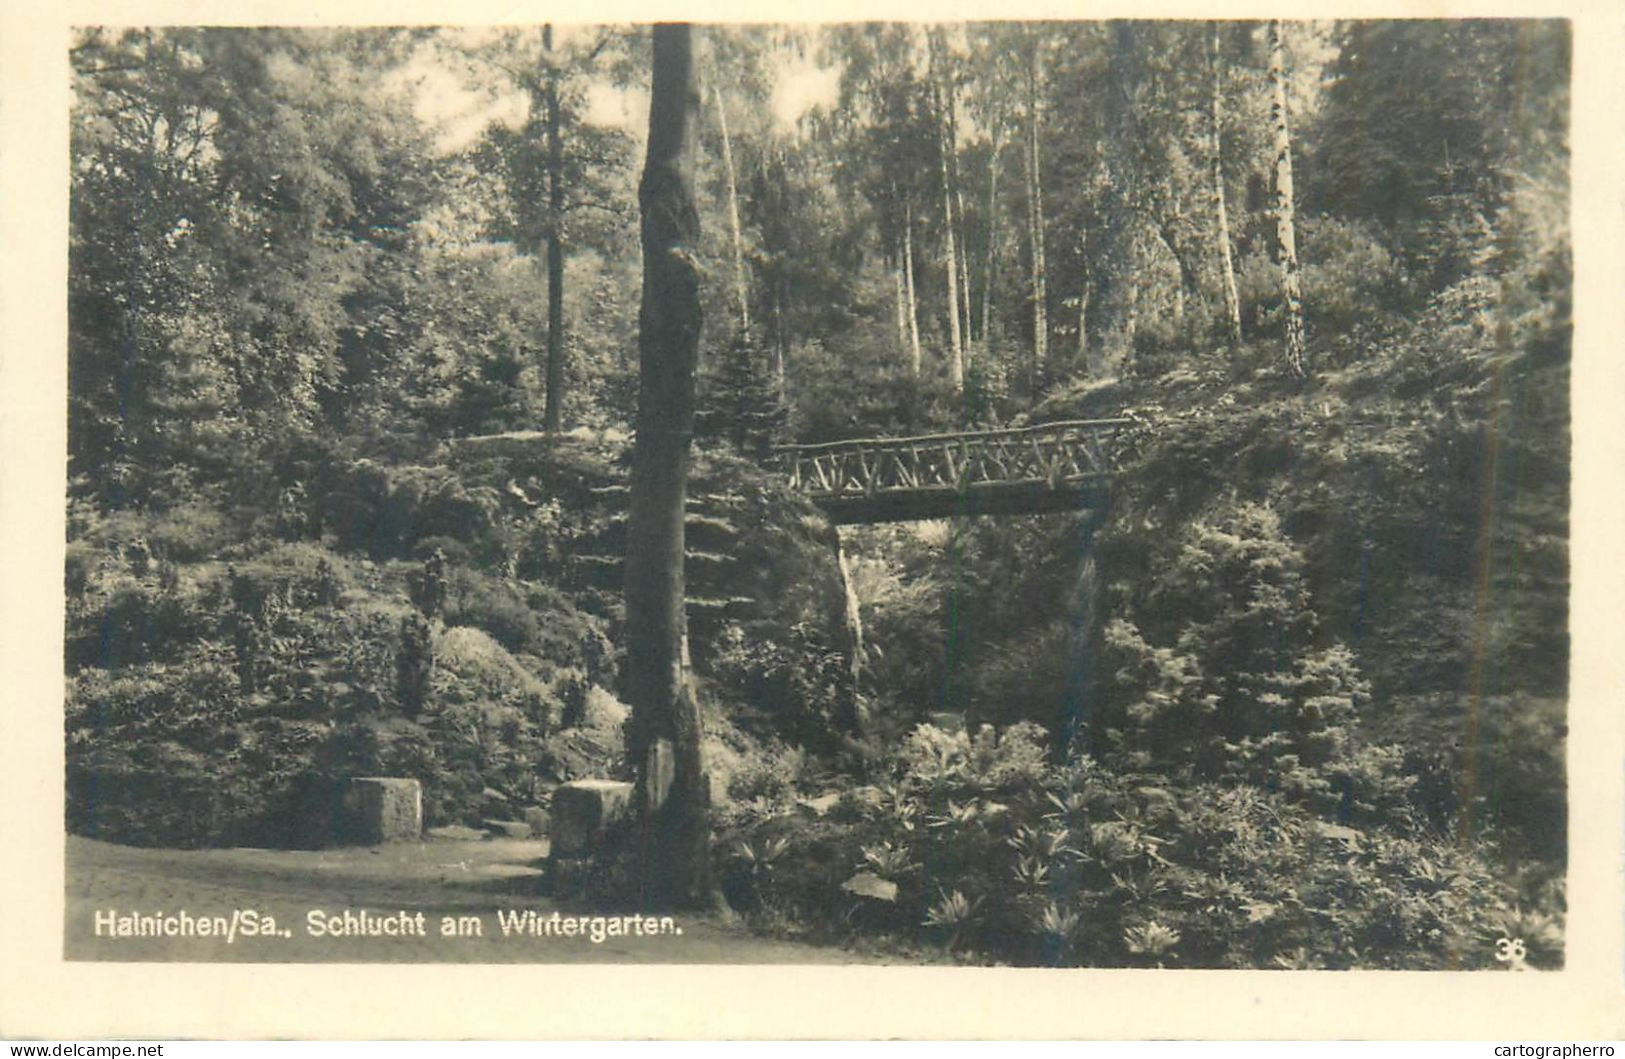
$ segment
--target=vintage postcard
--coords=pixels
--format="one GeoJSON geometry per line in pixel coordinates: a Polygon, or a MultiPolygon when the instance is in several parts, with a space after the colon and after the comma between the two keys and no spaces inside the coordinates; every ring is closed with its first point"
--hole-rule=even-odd
{"type": "Polygon", "coordinates": [[[31,7],[5,20],[4,503],[9,867],[0,1033],[39,1037],[1614,1037],[1625,1027],[1621,886],[1621,269],[1620,5],[1407,9],[1380,6],[826,10],[360,7],[337,21],[281,4],[31,7]]]}

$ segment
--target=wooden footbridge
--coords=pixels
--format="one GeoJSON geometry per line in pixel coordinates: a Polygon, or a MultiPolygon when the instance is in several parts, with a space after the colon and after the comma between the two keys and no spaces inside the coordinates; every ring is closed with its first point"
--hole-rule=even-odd
{"type": "Polygon", "coordinates": [[[792,483],[838,524],[870,523],[981,514],[1031,514],[1095,507],[1103,503],[1112,470],[1112,442],[1116,433],[1132,421],[1124,419],[1062,421],[1024,428],[892,438],[857,439],[777,448],[773,453],[792,483]]]}

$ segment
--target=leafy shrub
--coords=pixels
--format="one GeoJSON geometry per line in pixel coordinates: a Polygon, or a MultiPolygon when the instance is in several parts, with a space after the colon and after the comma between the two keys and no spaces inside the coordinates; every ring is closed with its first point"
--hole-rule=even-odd
{"type": "Polygon", "coordinates": [[[805,443],[852,437],[919,434],[958,423],[960,396],[944,374],[930,372],[914,375],[883,327],[870,324],[826,342],[816,339],[792,349],[787,359],[789,405],[792,410],[791,433],[805,443]]]}
{"type": "Polygon", "coordinates": [[[304,542],[291,542],[255,549],[228,566],[226,589],[235,608],[244,615],[258,613],[274,598],[281,607],[302,609],[334,604],[343,593],[356,587],[357,582],[352,565],[341,556],[318,545],[304,542]]]}
{"type": "Polygon", "coordinates": [[[91,580],[102,557],[102,550],[90,542],[79,540],[69,540],[65,549],[64,587],[68,597],[75,597],[83,593],[89,588],[91,580]]]}
{"type": "Polygon", "coordinates": [[[147,530],[147,537],[155,555],[174,562],[194,562],[213,557],[231,537],[231,529],[225,516],[218,507],[205,501],[194,501],[173,505],[153,518],[147,530]]]}
{"type": "Polygon", "coordinates": [[[806,754],[801,748],[769,745],[751,759],[744,762],[728,776],[726,790],[728,797],[736,802],[784,803],[792,795],[807,763],[806,754]]]}
{"type": "Polygon", "coordinates": [[[1315,644],[1318,618],[1309,605],[1303,557],[1283,533],[1277,515],[1267,506],[1239,503],[1191,525],[1132,613],[1163,643],[1157,646],[1128,618],[1116,618],[1106,629],[1107,658],[1117,686],[1115,729],[1110,735],[1125,766],[1131,770],[1166,769],[1200,779],[1228,778],[1268,786],[1304,803],[1364,815],[1400,812],[1406,795],[1398,753],[1358,749],[1355,722],[1370,693],[1347,648],[1315,644]]]}
{"type": "Polygon", "coordinates": [[[174,660],[185,647],[212,629],[216,621],[205,600],[196,593],[165,582],[155,572],[138,578],[123,570],[103,568],[89,575],[91,583],[67,605],[64,649],[70,667],[91,666],[113,668],[150,661],[174,660]]]}
{"type": "Polygon", "coordinates": [[[528,720],[545,730],[558,724],[563,709],[548,686],[527,670],[497,642],[479,630],[465,627],[452,627],[444,631],[434,643],[433,707],[443,710],[452,705],[498,705],[516,710],[528,720]]]}
{"type": "Polygon", "coordinates": [[[81,740],[113,733],[129,738],[154,737],[207,744],[240,716],[244,708],[229,655],[216,644],[194,645],[177,663],[144,663],[113,670],[85,667],[69,683],[66,717],[69,734],[81,740]]]}
{"type": "Polygon", "coordinates": [[[1567,703],[1560,698],[1519,694],[1462,699],[1437,696],[1407,703],[1385,722],[1384,735],[1407,748],[1404,770],[1417,778],[1416,800],[1422,813],[1438,827],[1463,829],[1492,838],[1511,863],[1542,876],[1562,876],[1565,859],[1568,810],[1563,779],[1567,703]]]}
{"type": "MultiPolygon", "coordinates": [[[[174,564],[125,544],[79,542],[72,550],[68,627],[70,686],[66,715],[70,825],[80,832],[140,844],[201,845],[242,842],[260,845],[317,845],[338,840],[335,797],[350,776],[381,773],[417,777],[424,783],[426,810],[433,821],[479,819],[481,792],[497,786],[529,799],[561,706],[531,654],[513,655],[477,629],[452,630],[448,651],[429,651],[433,631],[404,595],[403,569],[362,563],[308,541],[274,543],[250,538],[223,549],[228,562],[174,564]]],[[[575,615],[565,598],[519,585],[502,596],[524,645],[563,660],[602,665],[608,654],[596,625],[579,618],[539,630],[526,602],[534,597],[547,617],[575,615]]],[[[561,666],[562,677],[586,671],[561,666]]],[[[473,576],[479,588],[498,582],[473,576]]]]}
{"type": "Polygon", "coordinates": [[[362,550],[375,559],[408,557],[423,537],[447,537],[464,544],[481,564],[498,565],[512,553],[497,491],[486,485],[466,485],[458,474],[444,467],[390,466],[361,458],[333,472],[326,490],[318,502],[323,524],[335,530],[341,548],[362,550]]]}
{"type": "Polygon", "coordinates": [[[400,630],[400,647],[396,657],[396,687],[397,697],[403,711],[409,716],[418,716],[428,703],[434,666],[433,635],[428,622],[420,614],[402,618],[400,630]]]}
{"type": "Polygon", "coordinates": [[[400,634],[410,616],[396,608],[371,607],[346,610],[339,620],[344,639],[337,641],[343,645],[332,662],[328,680],[325,686],[331,708],[336,715],[349,718],[361,715],[394,713],[399,706],[401,645],[400,634]]]}
{"type": "Polygon", "coordinates": [[[940,554],[900,531],[886,527],[861,527],[851,569],[854,592],[858,596],[868,654],[864,661],[866,687],[872,687],[877,698],[872,726],[879,725],[887,736],[903,737],[921,719],[918,715],[919,704],[938,699],[945,682],[945,654],[942,645],[944,587],[940,574],[940,554]],[[890,561],[865,557],[876,552],[895,558],[890,561]]]}
{"type": "Polygon", "coordinates": [[[1540,939],[1535,966],[1559,965],[1558,899],[1520,906],[1489,869],[1481,853],[1415,828],[1334,824],[1278,792],[1228,782],[1164,787],[1159,777],[1114,772],[1085,757],[1060,765],[1044,762],[1042,732],[1022,732],[1002,747],[923,727],[892,760],[896,784],[854,792],[821,818],[777,810],[740,822],[717,849],[730,892],[762,924],[841,937],[873,934],[897,946],[938,945],[964,960],[1101,966],[1495,968],[1495,941],[1513,927],[1540,939]]]}
{"type": "Polygon", "coordinates": [[[69,758],[67,772],[67,826],[75,833],[124,843],[185,848],[220,844],[240,833],[242,822],[257,812],[254,788],[233,785],[213,757],[172,742],[156,742],[127,750],[106,745],[69,758]]]}
{"type": "Polygon", "coordinates": [[[985,725],[973,736],[963,731],[948,732],[928,724],[918,726],[910,735],[899,753],[903,783],[926,790],[989,791],[1028,787],[1040,781],[1047,769],[1046,731],[1035,723],[1024,721],[999,732],[985,725]]]}
{"type": "Polygon", "coordinates": [[[443,612],[447,624],[469,626],[483,630],[513,653],[530,655],[539,660],[545,673],[560,668],[577,668],[595,679],[607,674],[610,651],[599,621],[579,611],[569,599],[552,588],[492,577],[474,570],[455,569],[450,572],[448,592],[443,612]]]}
{"type": "MultiPolygon", "coordinates": [[[[599,686],[591,685],[584,694],[583,715],[578,723],[548,732],[542,739],[538,751],[537,775],[550,781],[560,783],[579,778],[625,778],[628,766],[625,750],[625,730],[629,709],[599,686]]],[[[708,762],[715,760],[708,755],[708,762]]]]}
{"type": "Polygon", "coordinates": [[[1334,334],[1346,332],[1371,315],[1398,308],[1405,281],[1403,267],[1386,246],[1364,224],[1323,215],[1302,216],[1299,231],[1304,304],[1310,306],[1317,333],[1334,334]]]}
{"type": "Polygon", "coordinates": [[[819,633],[804,622],[791,627],[785,641],[772,640],[748,633],[742,625],[730,624],[718,635],[711,665],[713,680],[733,698],[751,708],[772,733],[790,742],[818,750],[831,750],[836,732],[851,731],[854,705],[850,671],[842,651],[824,642],[819,633]]]}
{"type": "Polygon", "coordinates": [[[1071,629],[1058,621],[1002,642],[974,672],[971,703],[966,720],[973,725],[984,723],[1004,725],[1025,721],[1056,729],[1064,723],[1079,675],[1079,661],[1071,643],[1071,629]]]}

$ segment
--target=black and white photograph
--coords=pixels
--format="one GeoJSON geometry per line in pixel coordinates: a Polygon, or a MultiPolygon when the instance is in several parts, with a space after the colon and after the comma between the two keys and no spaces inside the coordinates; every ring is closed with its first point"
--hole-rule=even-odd
{"type": "Polygon", "coordinates": [[[1425,972],[1561,975],[1571,956],[1571,618],[1574,422],[1573,20],[1556,17],[1099,18],[1018,20],[587,22],[295,25],[80,20],[66,30],[65,275],[64,436],[60,703],[33,703],[60,733],[62,858],[61,957],[68,964],[637,964],[1148,971],[1425,972]]]}

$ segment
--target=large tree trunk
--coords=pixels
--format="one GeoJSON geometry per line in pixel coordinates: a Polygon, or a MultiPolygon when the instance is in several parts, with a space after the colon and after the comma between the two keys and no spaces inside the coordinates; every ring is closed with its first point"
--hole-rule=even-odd
{"type": "Polygon", "coordinates": [[[1304,328],[1301,283],[1295,238],[1294,194],[1290,134],[1287,109],[1285,53],[1280,20],[1272,20],[1269,24],[1270,61],[1269,76],[1272,89],[1271,118],[1274,136],[1277,236],[1277,248],[1281,271],[1282,294],[1286,318],[1285,357],[1288,369],[1295,376],[1304,376],[1304,328]]]}
{"type": "Polygon", "coordinates": [[[1213,22],[1211,35],[1212,88],[1211,110],[1212,114],[1212,180],[1216,211],[1216,238],[1225,303],[1228,340],[1233,347],[1241,345],[1243,335],[1239,298],[1233,261],[1232,242],[1227,209],[1222,160],[1222,92],[1223,73],[1220,30],[1218,22],[1213,22]]]}
{"type": "Polygon", "coordinates": [[[922,353],[919,336],[916,287],[914,278],[911,207],[905,203],[904,248],[903,253],[906,303],[912,374],[917,378],[922,372],[922,353]]]}
{"type": "MultiPolygon", "coordinates": [[[[546,392],[544,410],[544,429],[551,434],[561,431],[564,381],[563,324],[563,259],[562,236],[563,214],[563,165],[556,69],[550,68],[545,88],[548,194],[547,265],[548,281],[548,325],[546,367],[546,392]]],[[[549,23],[543,30],[543,47],[552,61],[552,27],[549,23]]]]}
{"type": "Polygon", "coordinates": [[[732,152],[724,98],[719,85],[714,90],[714,95],[721,135],[725,171],[728,183],[728,202],[735,276],[735,290],[739,313],[741,335],[748,335],[750,327],[748,299],[748,277],[745,264],[737,187],[737,177],[732,152]]]}
{"type": "Polygon", "coordinates": [[[1120,375],[1133,360],[1140,282],[1140,241],[1149,218],[1147,185],[1157,177],[1145,171],[1137,146],[1146,135],[1156,135],[1141,128],[1142,88],[1146,78],[1146,30],[1137,23],[1115,20],[1107,24],[1111,44],[1101,102],[1105,138],[1103,149],[1107,178],[1101,197],[1104,284],[1108,293],[1099,329],[1102,335],[1101,363],[1108,374],[1120,375]]]}
{"type": "Polygon", "coordinates": [[[1047,280],[1044,241],[1044,222],[1040,146],[1040,106],[1041,62],[1039,41],[1035,38],[1031,42],[1031,50],[1027,73],[1028,135],[1028,190],[1031,260],[1031,280],[1033,307],[1033,349],[1032,382],[1036,389],[1047,362],[1048,329],[1047,318],[1047,280]]]}
{"type": "Polygon", "coordinates": [[[695,259],[700,223],[691,192],[699,98],[692,58],[692,27],[681,23],[654,26],[649,138],[646,164],[639,189],[644,277],[639,323],[640,388],[634,448],[625,578],[626,692],[632,711],[629,752],[637,783],[641,883],[647,903],[695,905],[710,899],[708,785],[702,768],[700,716],[690,681],[684,598],[684,509],[695,398],[695,377],[701,328],[700,275],[695,259]]]}

